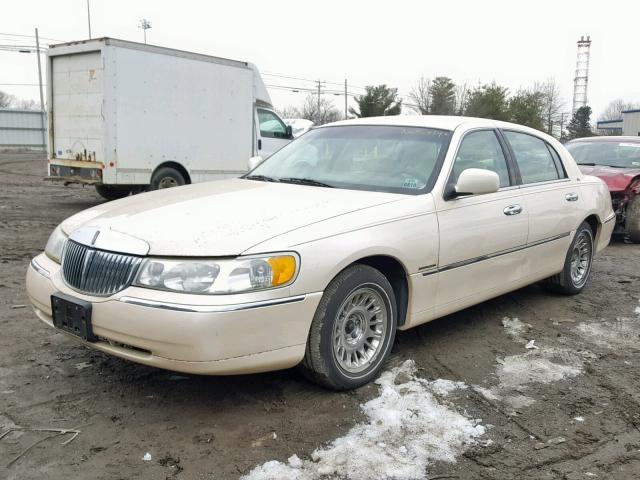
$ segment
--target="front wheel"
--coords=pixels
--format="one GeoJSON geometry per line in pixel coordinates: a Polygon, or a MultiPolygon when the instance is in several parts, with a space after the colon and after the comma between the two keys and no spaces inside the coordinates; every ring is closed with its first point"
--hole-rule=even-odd
{"type": "Polygon", "coordinates": [[[392,347],[395,337],[397,321],[397,310],[394,292],[388,280],[378,269],[365,265],[354,265],[341,272],[329,285],[325,291],[314,316],[311,327],[304,359],[301,365],[303,373],[314,382],[326,387],[337,390],[344,390],[356,388],[367,383],[377,376],[392,347]]]}
{"type": "Polygon", "coordinates": [[[636,195],[628,204],[626,210],[626,219],[625,226],[626,234],[629,240],[634,243],[640,243],[640,195],[636,195]]]}
{"type": "Polygon", "coordinates": [[[549,290],[567,295],[574,295],[580,293],[584,288],[590,275],[594,252],[594,235],[588,223],[583,222],[578,228],[567,253],[562,271],[546,280],[543,284],[549,290]]]}

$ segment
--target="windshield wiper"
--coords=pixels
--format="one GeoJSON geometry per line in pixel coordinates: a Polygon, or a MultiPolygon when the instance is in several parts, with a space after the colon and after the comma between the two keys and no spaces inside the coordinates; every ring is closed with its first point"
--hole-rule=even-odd
{"type": "Polygon", "coordinates": [[[275,178],[263,175],[247,175],[245,176],[241,178],[243,178],[251,180],[263,181],[270,182],[279,182],[280,180],[275,178]]]}
{"type": "Polygon", "coordinates": [[[596,166],[596,164],[592,162],[585,162],[583,163],[577,163],[578,165],[591,166],[596,166]]]}
{"type": "Polygon", "coordinates": [[[309,178],[286,177],[284,178],[280,178],[279,181],[284,183],[288,183],[314,186],[330,188],[335,188],[334,186],[326,183],[322,182],[309,178]]]}

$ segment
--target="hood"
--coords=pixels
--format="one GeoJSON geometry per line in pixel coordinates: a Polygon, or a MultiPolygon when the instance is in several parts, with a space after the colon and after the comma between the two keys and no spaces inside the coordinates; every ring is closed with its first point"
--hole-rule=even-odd
{"type": "Polygon", "coordinates": [[[276,236],[325,220],[352,212],[403,199],[405,195],[376,192],[336,189],[236,179],[230,179],[155,191],[103,204],[70,217],[61,225],[67,235],[81,226],[112,230],[143,240],[149,244],[149,255],[182,256],[236,256],[255,245],[276,236]]]}
{"type": "Polygon", "coordinates": [[[640,176],[640,168],[618,168],[601,165],[592,166],[584,165],[578,165],[583,174],[588,175],[595,176],[603,180],[607,185],[611,192],[617,192],[626,190],[635,177],[640,176]]]}

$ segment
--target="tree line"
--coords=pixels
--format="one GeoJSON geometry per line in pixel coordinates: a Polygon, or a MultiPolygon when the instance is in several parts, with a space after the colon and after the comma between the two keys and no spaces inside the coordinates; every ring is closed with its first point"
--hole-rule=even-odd
{"type": "MultiPolygon", "coordinates": [[[[356,107],[349,108],[350,117],[362,117],[399,115],[404,107],[422,115],[455,115],[485,118],[511,122],[531,127],[563,139],[568,139],[594,135],[591,125],[591,108],[587,106],[579,109],[571,116],[565,113],[566,105],[557,83],[553,77],[526,88],[521,88],[512,93],[508,88],[494,82],[470,86],[466,83],[456,84],[450,77],[438,76],[432,79],[421,77],[411,90],[405,102],[396,89],[383,84],[366,86],[364,94],[355,96],[356,107]]],[[[319,103],[316,94],[309,94],[300,110],[291,106],[281,112],[287,118],[307,118],[319,125],[344,118],[329,98],[321,97],[319,103]]],[[[624,108],[633,108],[636,104],[614,99],[599,120],[619,118],[624,108]]]]}

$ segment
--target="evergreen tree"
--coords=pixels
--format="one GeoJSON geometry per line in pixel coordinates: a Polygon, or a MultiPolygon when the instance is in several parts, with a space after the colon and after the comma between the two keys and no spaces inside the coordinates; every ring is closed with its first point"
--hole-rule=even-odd
{"type": "Polygon", "coordinates": [[[359,111],[352,108],[349,109],[350,113],[358,117],[388,116],[401,114],[401,100],[398,96],[396,88],[390,88],[383,84],[378,86],[365,86],[366,94],[354,98],[358,104],[359,111]]]}
{"type": "Polygon", "coordinates": [[[467,99],[464,115],[468,116],[507,121],[509,120],[508,101],[508,89],[495,83],[489,84],[481,85],[470,92],[467,99]]]}
{"type": "Polygon", "coordinates": [[[431,101],[429,114],[440,115],[451,115],[455,114],[456,93],[456,85],[449,77],[436,77],[431,84],[429,93],[431,101]]]}
{"type": "Polygon", "coordinates": [[[589,106],[584,106],[577,109],[574,113],[567,127],[567,139],[572,139],[593,136],[594,134],[591,127],[590,118],[592,111],[589,106]]]}

